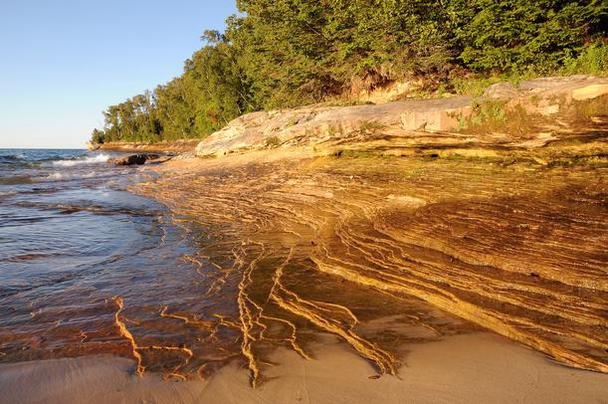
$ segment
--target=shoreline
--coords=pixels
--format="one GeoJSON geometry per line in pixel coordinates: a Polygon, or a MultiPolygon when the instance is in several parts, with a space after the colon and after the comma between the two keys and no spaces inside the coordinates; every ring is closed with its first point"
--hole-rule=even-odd
{"type": "MultiPolygon", "coordinates": [[[[533,133],[532,137],[463,134],[409,129],[408,119],[394,103],[392,118],[381,122],[361,121],[359,128],[338,125],[342,131],[327,130],[331,139],[324,138],[325,125],[353,121],[352,113],[363,108],[376,117],[376,107],[353,107],[334,117],[309,110],[316,120],[291,119],[289,113],[258,120],[246,115],[192,148],[198,140],[156,144],[118,143],[102,145],[98,150],[186,153],[151,170],[165,174],[127,189],[164,205],[172,214],[195,227],[196,249],[188,259],[194,266],[192,305],[182,305],[183,299],[152,310],[153,328],[174,330],[170,337],[150,339],[150,331],[138,326],[147,315],[132,309],[122,319],[123,296],[116,296],[115,324],[137,360],[138,374],[149,368],[157,374],[139,380],[128,376],[131,362],[114,358],[50,361],[2,366],[1,382],[17,396],[53,393],[58,401],[107,401],[107,386],[120,384],[113,401],[130,400],[168,402],[177,394],[183,403],[204,400],[227,402],[358,402],[381,401],[510,402],[539,401],[591,402],[607,396],[605,375],[583,372],[576,368],[608,373],[603,315],[608,289],[601,264],[606,234],[603,185],[606,169],[603,121],[591,113],[595,126],[576,132],[533,133]],[[408,326],[425,328],[432,333],[401,332],[382,320],[398,313],[408,326]],[[219,370],[206,382],[160,383],[160,375],[187,380],[211,368],[219,370]],[[237,345],[225,347],[212,338],[225,326],[237,345]],[[306,346],[314,329],[314,337],[332,334],[342,341],[306,346]],[[496,333],[462,335],[472,325],[496,333]],[[21,380],[34,380],[40,389],[19,388],[21,380]],[[401,368],[402,346],[412,349],[401,368]],[[71,397],[63,385],[86,395],[71,397]],[[302,362],[311,351],[321,360],[302,362]],[[547,356],[572,369],[548,362],[547,356]],[[309,132],[309,124],[321,131],[309,132]]],[[[141,299],[132,297],[125,305],[137,309],[141,299]]]]}
{"type": "MultiPolygon", "coordinates": [[[[605,170],[582,161],[574,176],[563,177],[571,168],[520,161],[503,164],[493,159],[415,159],[368,157],[320,157],[307,146],[270,150],[256,150],[213,159],[187,159],[169,162],[156,168],[163,174],[154,184],[143,184],[141,192],[160,198],[173,211],[190,215],[199,213],[192,203],[203,206],[207,203],[218,216],[217,226],[227,222],[223,212],[244,211],[250,216],[275,215],[276,223],[264,223],[269,228],[287,229],[285,235],[255,233],[268,246],[279,249],[298,241],[289,230],[312,238],[314,242],[296,244],[302,254],[313,256],[317,276],[346,281],[354,289],[362,287],[420,298],[432,306],[538,350],[574,367],[605,371],[605,354],[596,348],[601,342],[601,335],[595,335],[591,325],[594,317],[584,324],[585,333],[594,336],[586,339],[580,332],[582,320],[577,321],[578,332],[569,333],[569,328],[574,326],[571,313],[563,313],[556,296],[569,300],[576,297],[559,289],[562,284],[574,286],[598,305],[602,307],[601,292],[587,293],[587,287],[561,260],[553,261],[540,255],[546,244],[538,230],[537,221],[556,235],[557,249],[581,249],[559,235],[574,230],[565,222],[521,215],[531,206],[542,206],[548,215],[572,215],[570,189],[592,189],[593,181],[580,188],[592,173],[602,176],[605,170]],[[391,238],[384,242],[391,246],[402,241],[418,246],[410,253],[424,261],[433,259],[444,271],[435,273],[436,267],[413,268],[418,283],[440,287],[447,282],[451,292],[463,288],[462,297],[446,299],[405,282],[397,285],[375,279],[375,274],[394,271],[395,266],[409,268],[407,254],[403,262],[393,259],[390,264],[365,259],[366,272],[359,262],[334,261],[331,249],[348,248],[348,241],[336,246],[331,234],[336,219],[341,223],[353,221],[362,210],[365,215],[348,225],[349,237],[379,237],[374,231],[375,223],[382,223],[391,238]],[[443,222],[445,217],[465,217],[472,210],[481,214],[475,223],[461,222],[455,234],[443,222]],[[495,239],[483,226],[495,226],[503,246],[490,253],[483,246],[495,239]],[[516,304],[517,314],[538,327],[524,327],[513,319],[513,309],[500,306],[502,300],[516,304]],[[305,217],[286,217],[280,209],[286,203],[285,195],[289,195],[290,210],[304,213],[305,217]],[[516,252],[523,241],[531,258],[524,263],[516,252]],[[269,187],[265,193],[243,194],[250,184],[252,189],[262,184],[269,187]],[[537,313],[549,313],[567,321],[553,323],[537,313]],[[489,291],[477,283],[479,275],[493,284],[489,291]],[[558,329],[570,342],[561,341],[548,331],[558,329]],[[225,172],[233,173],[229,181],[215,182],[225,172]],[[238,203],[244,194],[251,199],[245,206],[238,203]],[[464,202],[460,207],[450,202],[455,196],[464,202]],[[553,208],[545,202],[548,195],[556,201],[553,208]],[[375,187],[373,197],[366,192],[370,186],[375,187]],[[397,186],[382,179],[398,179],[397,186]],[[516,206],[515,210],[504,209],[504,204],[516,206]],[[318,249],[320,243],[327,243],[327,249],[318,249]],[[313,228],[311,235],[302,226],[313,228]],[[179,197],[166,198],[166,192],[179,197]],[[479,296],[469,294],[472,287],[479,296]],[[409,226],[396,225],[404,220],[409,226]],[[233,201],[229,208],[224,201],[233,201]],[[417,173],[424,169],[424,177],[417,173]]],[[[602,214],[591,205],[578,204],[577,209],[594,217],[602,214]]],[[[603,290],[602,278],[586,276],[590,283],[603,290]]],[[[604,234],[600,228],[589,238],[591,245],[604,234]]],[[[374,257],[375,247],[366,244],[365,255],[374,257]]],[[[242,240],[248,229],[238,226],[237,237],[242,240]]],[[[581,310],[580,316],[586,320],[591,314],[581,310]]],[[[581,225],[576,230],[587,232],[588,228],[581,225]]],[[[576,262],[588,262],[577,255],[576,262]]]]}
{"type": "Polygon", "coordinates": [[[191,403],[195,402],[250,403],[274,402],[289,403],[367,403],[381,401],[387,403],[416,402],[439,402],[462,403],[475,402],[498,403],[537,402],[600,403],[608,396],[608,384],[604,374],[568,368],[551,361],[546,356],[491,333],[472,333],[448,337],[436,342],[408,345],[408,351],[398,376],[385,376],[375,379],[373,366],[330,335],[312,349],[315,359],[306,360],[284,349],[277,350],[271,357],[275,365],[268,373],[267,379],[256,389],[250,387],[246,369],[240,368],[233,362],[206,381],[162,381],[158,375],[150,375],[140,378],[130,375],[134,363],[128,359],[105,356],[97,356],[6,364],[0,365],[0,388],[3,392],[0,403],[29,402],[86,402],[90,403],[148,401],[158,403],[191,403]]]}
{"type": "MultiPolygon", "coordinates": [[[[263,382],[256,390],[250,387],[248,370],[233,362],[223,367],[207,381],[163,382],[158,374],[147,374],[142,380],[130,375],[134,364],[130,359],[102,356],[86,356],[77,358],[0,364],[0,388],[5,393],[0,402],[100,402],[117,401],[184,402],[260,403],[265,402],[328,402],[435,402],[466,403],[474,401],[491,403],[534,402],[601,402],[608,394],[607,375],[567,367],[551,360],[545,355],[495,334],[480,332],[446,337],[439,341],[405,345],[408,351],[397,377],[383,376],[376,380],[373,366],[345,343],[332,337],[323,338],[323,344],[312,344],[311,349],[315,360],[305,361],[294,352],[279,347],[268,359],[272,365],[263,372],[263,382]]],[[[284,163],[287,158],[297,161],[298,169],[307,169],[307,165],[344,163],[339,159],[320,158],[307,148],[256,152],[215,159],[186,159],[172,161],[149,169],[169,175],[164,180],[184,186],[183,181],[206,172],[214,178],[220,171],[234,169],[240,170],[251,165],[284,163]]],[[[426,197],[417,190],[417,197],[388,195],[383,203],[402,209],[423,208],[413,204],[426,197]]],[[[188,190],[190,196],[196,195],[196,190],[208,189],[193,182],[188,190]]],[[[339,200],[339,194],[335,191],[319,195],[330,200],[339,200]]],[[[390,160],[373,158],[370,162],[388,164],[390,160]]],[[[304,196],[318,195],[309,190],[304,196]]],[[[295,182],[289,181],[283,186],[293,186],[295,182]]],[[[355,159],[347,161],[350,169],[355,159]]],[[[165,205],[169,210],[176,211],[169,205],[165,205]]],[[[154,196],[155,201],[165,204],[154,196]]]]}

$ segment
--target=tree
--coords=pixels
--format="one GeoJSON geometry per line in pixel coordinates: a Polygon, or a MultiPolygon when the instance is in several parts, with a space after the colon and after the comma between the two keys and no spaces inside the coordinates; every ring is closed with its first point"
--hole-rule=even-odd
{"type": "Polygon", "coordinates": [[[555,0],[524,1],[520,0],[475,0],[469,1],[459,0],[453,2],[452,8],[459,17],[458,40],[463,44],[463,51],[460,58],[465,64],[479,71],[489,70],[500,71],[515,71],[531,70],[546,72],[554,70],[563,64],[564,60],[580,52],[584,46],[599,36],[606,36],[605,22],[608,11],[608,3],[604,0],[571,1],[555,0]]]}
{"type": "Polygon", "coordinates": [[[149,92],[136,96],[104,110],[104,129],[93,133],[92,138],[106,141],[156,141],[203,137],[222,127],[237,116],[254,110],[290,107],[319,102],[361,90],[369,90],[411,77],[423,77],[429,82],[445,82],[453,71],[470,70],[488,74],[529,71],[540,73],[556,71],[566,64],[572,69],[581,53],[586,58],[584,66],[606,66],[605,60],[593,60],[607,54],[608,1],[604,0],[317,0],[236,0],[240,14],[228,17],[226,32],[205,31],[202,36],[203,46],[186,61],[181,75],[149,92]]]}

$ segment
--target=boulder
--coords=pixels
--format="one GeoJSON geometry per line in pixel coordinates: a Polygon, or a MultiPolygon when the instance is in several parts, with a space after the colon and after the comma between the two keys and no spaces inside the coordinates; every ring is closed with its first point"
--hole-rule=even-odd
{"type": "Polygon", "coordinates": [[[108,162],[112,164],[121,166],[134,165],[142,165],[146,163],[146,161],[151,160],[158,159],[160,156],[156,154],[135,154],[117,158],[109,159],[108,162]]]}

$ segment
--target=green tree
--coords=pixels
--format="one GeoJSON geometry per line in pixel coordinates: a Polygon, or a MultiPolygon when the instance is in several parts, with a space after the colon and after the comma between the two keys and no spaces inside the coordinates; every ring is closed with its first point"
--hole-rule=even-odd
{"type": "Polygon", "coordinates": [[[104,128],[93,132],[92,139],[99,141],[156,141],[203,137],[222,127],[239,115],[256,110],[290,107],[324,101],[328,98],[383,86],[409,77],[423,77],[428,82],[446,82],[455,71],[471,70],[486,74],[518,72],[550,73],[561,69],[571,72],[602,72],[606,66],[608,14],[608,1],[603,0],[326,0],[237,0],[239,14],[228,18],[226,32],[204,31],[203,46],[185,62],[183,74],[150,92],[135,96],[104,111],[104,128]]]}
{"type": "Polygon", "coordinates": [[[579,53],[585,45],[606,34],[606,18],[608,11],[608,3],[604,0],[565,1],[561,0],[541,0],[537,1],[505,0],[498,1],[486,0],[457,0],[452,3],[452,9],[458,17],[457,39],[462,43],[463,49],[460,59],[467,65],[477,70],[512,71],[534,70],[541,72],[549,72],[561,66],[565,59],[579,53]]]}

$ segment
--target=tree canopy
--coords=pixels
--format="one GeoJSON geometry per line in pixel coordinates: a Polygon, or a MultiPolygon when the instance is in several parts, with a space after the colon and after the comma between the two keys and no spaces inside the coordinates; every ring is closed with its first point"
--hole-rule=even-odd
{"type": "MultiPolygon", "coordinates": [[[[607,45],[608,1],[604,0],[350,0],[237,0],[239,14],[228,18],[225,32],[205,31],[202,37],[204,45],[185,62],[183,74],[149,92],[135,96],[104,111],[105,125],[91,134],[92,141],[99,143],[115,141],[143,141],[150,142],[203,137],[222,127],[229,121],[242,114],[257,110],[296,106],[318,102],[362,89],[373,89],[407,77],[424,77],[447,81],[453,72],[468,71],[482,73],[535,72],[540,74],[555,71],[585,53],[586,49],[592,49],[594,54],[605,58],[607,45]]],[[[605,61],[585,62],[605,66],[605,61]]]]}

